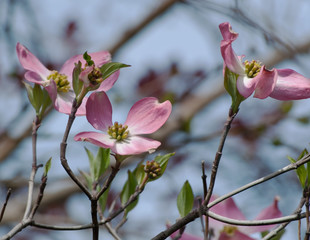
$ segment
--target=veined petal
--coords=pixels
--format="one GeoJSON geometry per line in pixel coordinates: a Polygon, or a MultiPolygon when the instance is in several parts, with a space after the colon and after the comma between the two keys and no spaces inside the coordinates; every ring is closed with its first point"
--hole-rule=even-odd
{"type": "Polygon", "coordinates": [[[239,92],[243,97],[248,98],[254,91],[257,84],[259,80],[259,75],[253,78],[248,78],[244,73],[243,75],[239,75],[237,81],[237,88],[239,92]]]}
{"type": "Polygon", "coordinates": [[[87,119],[92,126],[96,129],[98,130],[105,131],[107,130],[109,126],[112,126],[112,106],[105,92],[101,91],[103,92],[95,92],[91,94],[86,104],[86,115],[87,119]]]}
{"type": "Polygon", "coordinates": [[[22,66],[27,70],[29,70],[38,74],[41,78],[45,78],[50,74],[50,70],[49,70],[39,61],[37,57],[32,54],[26,47],[19,43],[17,43],[16,47],[17,55],[22,66]]]}
{"type": "Polygon", "coordinates": [[[263,99],[268,97],[274,89],[275,86],[278,78],[278,73],[276,69],[270,70],[265,69],[265,65],[264,67],[263,65],[257,77],[258,81],[256,86],[255,91],[254,97],[257,98],[263,99]]]}
{"type": "MultiPolygon", "coordinates": [[[[282,216],[282,214],[278,207],[278,203],[279,199],[280,198],[276,197],[274,198],[274,202],[268,207],[262,210],[259,215],[254,219],[257,220],[263,220],[277,218],[282,216]]],[[[251,234],[252,233],[261,232],[272,229],[272,228],[276,226],[277,225],[265,225],[263,226],[259,226],[243,227],[239,227],[239,230],[245,233],[251,234]]]]}
{"type": "Polygon", "coordinates": [[[241,61],[241,58],[237,56],[232,47],[232,42],[237,39],[238,35],[238,33],[232,31],[231,26],[228,22],[226,22],[219,25],[220,30],[223,37],[223,40],[222,40],[220,45],[221,51],[222,56],[225,64],[231,71],[240,75],[245,74],[245,69],[244,65],[241,61]]]}
{"type": "Polygon", "coordinates": [[[291,69],[277,69],[278,74],[278,78],[275,86],[273,90],[269,96],[276,99],[281,100],[296,100],[301,99],[310,98],[310,79],[306,78],[302,75],[291,69]]]}
{"type": "Polygon", "coordinates": [[[117,80],[119,76],[120,72],[119,70],[117,71],[110,76],[101,83],[99,89],[98,87],[97,91],[105,91],[105,92],[109,90],[110,90],[117,80]]]}
{"type": "Polygon", "coordinates": [[[129,138],[124,140],[125,141],[116,142],[116,144],[112,147],[111,148],[112,151],[120,155],[131,155],[138,154],[155,150],[159,147],[161,143],[158,141],[138,136],[129,136],[129,138]]]}
{"type": "MultiPolygon", "coordinates": [[[[83,59],[83,55],[81,54],[72,57],[65,62],[60,71],[61,74],[64,74],[68,76],[68,79],[71,83],[72,79],[72,73],[75,66],[75,63],[78,63],[79,61],[83,64],[82,65],[83,68],[86,63],[87,62],[83,59]]],[[[111,61],[111,56],[109,52],[107,51],[98,51],[100,52],[91,53],[87,54],[90,55],[96,66],[99,67],[105,63],[111,61]]]]}
{"type": "Polygon", "coordinates": [[[166,121],[171,113],[172,107],[171,103],[168,101],[162,102],[164,103],[159,103],[157,99],[153,97],[147,97],[149,98],[144,98],[135,103],[132,107],[129,112],[126,120],[124,124],[128,126],[128,129],[131,135],[142,134],[147,134],[152,133],[159,129],[166,121]]]}
{"type": "Polygon", "coordinates": [[[110,138],[110,136],[106,134],[102,133],[94,132],[81,132],[74,136],[74,140],[77,141],[86,141],[96,145],[103,148],[113,148],[115,144],[115,140],[110,138]]]}

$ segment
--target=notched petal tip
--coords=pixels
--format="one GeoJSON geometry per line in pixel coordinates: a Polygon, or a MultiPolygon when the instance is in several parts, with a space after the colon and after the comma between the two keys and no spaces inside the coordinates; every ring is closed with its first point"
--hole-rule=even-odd
{"type": "Polygon", "coordinates": [[[124,124],[128,126],[130,133],[135,134],[149,134],[154,132],[158,130],[167,120],[171,113],[172,109],[172,104],[168,100],[162,103],[159,103],[158,99],[153,97],[148,97],[140,100],[133,105],[129,112],[126,120],[124,124]]]}
{"type": "Polygon", "coordinates": [[[223,37],[223,38],[226,42],[228,40],[233,41],[237,38],[239,34],[237,32],[233,31],[231,26],[229,22],[224,22],[219,25],[219,28],[223,37]]]}

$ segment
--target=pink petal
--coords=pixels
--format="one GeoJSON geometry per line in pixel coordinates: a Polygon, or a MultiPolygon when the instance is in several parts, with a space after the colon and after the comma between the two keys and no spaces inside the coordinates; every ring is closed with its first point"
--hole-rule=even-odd
{"type": "Polygon", "coordinates": [[[232,42],[237,39],[238,35],[238,33],[232,31],[231,26],[228,22],[226,22],[219,25],[219,26],[223,39],[220,44],[221,52],[225,64],[231,71],[240,75],[245,74],[245,69],[243,64],[232,48],[232,42]]]}
{"type": "Polygon", "coordinates": [[[86,115],[87,119],[92,126],[98,130],[105,131],[109,128],[108,127],[113,125],[112,122],[112,106],[105,92],[101,91],[103,92],[95,92],[91,94],[86,104],[86,115]]]}
{"type": "Polygon", "coordinates": [[[117,80],[119,76],[120,72],[119,70],[117,71],[110,76],[101,83],[99,88],[95,91],[105,91],[105,92],[109,90],[110,90],[117,80]]]}
{"type": "Polygon", "coordinates": [[[237,230],[231,235],[229,233],[229,235],[224,232],[222,232],[218,240],[256,240],[252,238],[237,230]]]}
{"type": "Polygon", "coordinates": [[[110,149],[114,152],[120,155],[131,155],[138,154],[155,150],[159,147],[161,143],[155,140],[150,139],[138,136],[129,136],[128,141],[127,139],[124,141],[118,142],[110,149]]]}
{"type": "Polygon", "coordinates": [[[43,85],[44,81],[45,82],[36,72],[28,71],[27,71],[24,76],[27,81],[39,84],[39,85],[43,85]]]}
{"type": "MultiPolygon", "coordinates": [[[[75,63],[77,63],[80,61],[82,64],[82,68],[85,66],[86,62],[83,58],[83,54],[81,54],[72,57],[65,62],[60,71],[60,73],[67,75],[70,82],[72,81],[72,72],[75,66],[75,63]]],[[[111,56],[109,52],[107,51],[98,51],[100,52],[90,53],[89,54],[97,67],[99,67],[108,62],[111,61],[111,56]]]]}
{"type": "Polygon", "coordinates": [[[109,135],[103,133],[93,132],[81,132],[74,136],[74,140],[77,141],[86,141],[96,145],[103,148],[113,148],[115,144],[115,140],[111,139],[109,135]]]}
{"type": "Polygon", "coordinates": [[[159,103],[157,99],[152,97],[147,97],[149,98],[144,98],[135,103],[132,107],[129,112],[126,120],[124,124],[128,126],[129,131],[131,135],[142,134],[147,134],[152,133],[159,129],[166,121],[171,113],[172,107],[171,103],[168,101],[162,102],[164,103],[159,103]]]}
{"type": "Polygon", "coordinates": [[[50,71],[33,55],[26,47],[19,43],[17,43],[16,47],[17,55],[22,66],[27,70],[29,70],[36,73],[40,75],[41,78],[46,78],[50,73],[50,71]]]}
{"type": "MultiPolygon", "coordinates": [[[[46,85],[45,88],[49,94],[50,97],[55,109],[60,112],[65,114],[70,115],[72,107],[72,104],[75,97],[75,94],[71,91],[64,93],[66,92],[57,92],[57,87],[55,82],[54,81],[50,81],[50,83],[47,87],[46,85]]],[[[86,109],[85,107],[87,99],[85,96],[81,105],[78,109],[75,116],[79,116],[86,115],[86,109]]]]}
{"type": "Polygon", "coordinates": [[[274,89],[276,82],[278,78],[278,73],[276,69],[270,70],[265,69],[265,66],[262,66],[260,72],[256,78],[258,78],[259,79],[256,86],[254,97],[257,98],[263,99],[268,97],[274,89]]]}
{"type": "MultiPolygon", "coordinates": [[[[229,198],[210,208],[210,211],[222,216],[234,219],[243,220],[245,220],[245,216],[243,214],[237,206],[232,198],[229,198]]],[[[221,231],[226,224],[216,220],[209,218],[210,227],[214,229],[215,232],[221,231]]],[[[210,202],[211,202],[217,198],[213,196],[212,195],[210,202]]]]}
{"type": "Polygon", "coordinates": [[[237,206],[232,198],[229,198],[225,200],[214,206],[210,208],[210,212],[211,211],[219,215],[230,218],[240,220],[245,220],[246,218],[237,206]]]}
{"type": "Polygon", "coordinates": [[[274,88],[273,92],[271,92],[270,97],[280,100],[296,100],[301,99],[310,98],[310,79],[306,78],[302,75],[298,73],[291,69],[279,69],[277,70],[278,74],[278,79],[274,88]]]}
{"type": "Polygon", "coordinates": [[[259,80],[259,75],[253,78],[248,78],[245,74],[243,75],[239,75],[238,79],[237,80],[237,88],[239,92],[243,97],[248,98],[254,91],[257,84],[259,80]]]}
{"type": "MultiPolygon", "coordinates": [[[[256,220],[260,220],[277,218],[282,216],[282,214],[280,210],[278,208],[278,203],[279,199],[280,198],[276,197],[274,198],[274,202],[268,207],[262,210],[259,215],[254,219],[256,220]]],[[[250,233],[261,232],[272,229],[272,228],[276,226],[277,225],[265,225],[263,226],[259,226],[243,227],[239,227],[240,231],[244,232],[245,233],[250,233]]]]}

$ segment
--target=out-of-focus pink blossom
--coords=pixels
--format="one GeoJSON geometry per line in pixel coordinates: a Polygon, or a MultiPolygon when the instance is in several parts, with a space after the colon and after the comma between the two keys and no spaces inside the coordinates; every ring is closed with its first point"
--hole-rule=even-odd
{"type": "MultiPolygon", "coordinates": [[[[248,235],[258,232],[261,232],[272,229],[275,225],[253,226],[237,226],[229,225],[213,219],[209,217],[209,225],[212,230],[214,234],[214,240],[256,240],[248,235]]],[[[232,198],[229,198],[210,208],[210,211],[222,216],[225,217],[238,220],[246,220],[245,216],[237,206],[232,198]]],[[[261,211],[255,220],[263,220],[277,218],[282,216],[281,212],[278,208],[278,197],[275,197],[274,202],[269,206],[261,211]]],[[[204,238],[199,238],[196,236],[185,233],[184,232],[179,240],[201,240],[204,238]]],[[[211,197],[211,202],[217,198],[214,196],[211,197]]],[[[176,232],[171,235],[172,238],[176,236],[177,232],[176,232]]]]}

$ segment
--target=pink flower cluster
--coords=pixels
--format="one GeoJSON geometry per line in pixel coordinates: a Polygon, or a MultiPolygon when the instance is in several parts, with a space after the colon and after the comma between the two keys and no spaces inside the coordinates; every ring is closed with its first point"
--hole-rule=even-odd
{"type": "MultiPolygon", "coordinates": [[[[108,91],[115,83],[119,75],[119,70],[102,82],[95,92],[92,93],[89,98],[85,97],[78,109],[76,115],[86,115],[87,119],[92,126],[96,129],[103,132],[83,132],[78,134],[73,138],[77,141],[87,141],[104,148],[109,148],[115,153],[121,155],[130,155],[153,151],[160,146],[160,142],[140,136],[140,135],[153,133],[159,129],[167,120],[171,112],[172,106],[168,100],[160,104],[156,98],[145,98],[135,103],[129,112],[124,125],[117,122],[112,123],[112,106],[105,91],[108,91]]],[[[25,47],[19,42],[16,47],[18,57],[21,64],[27,71],[25,74],[25,79],[30,82],[38,84],[45,88],[49,95],[56,110],[62,113],[70,114],[74,98],[76,98],[72,85],[72,75],[75,64],[80,61],[83,67],[79,78],[87,88],[89,85],[88,74],[93,71],[95,67],[99,67],[111,61],[110,53],[106,51],[91,53],[89,55],[95,66],[88,66],[82,55],[75,56],[66,61],[59,72],[54,70],[52,71],[48,69],[25,47]]]]}

